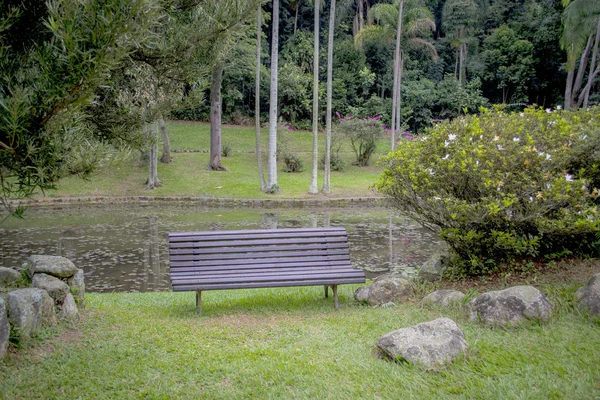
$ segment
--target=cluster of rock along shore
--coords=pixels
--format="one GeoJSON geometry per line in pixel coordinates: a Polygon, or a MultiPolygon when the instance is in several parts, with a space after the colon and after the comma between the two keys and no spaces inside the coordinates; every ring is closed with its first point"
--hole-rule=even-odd
{"type": "Polygon", "coordinates": [[[11,335],[21,341],[36,335],[44,327],[53,326],[57,324],[59,320],[72,320],[77,318],[79,311],[78,307],[84,307],[85,286],[83,270],[79,269],[69,260],[63,257],[56,256],[34,255],[29,257],[23,266],[17,269],[0,267],[0,360],[6,356],[9,339],[11,335]]]}
{"type": "MultiPolygon", "coordinates": [[[[502,290],[486,292],[465,303],[465,294],[459,291],[449,290],[438,290],[424,297],[421,301],[425,304],[434,304],[440,307],[468,307],[470,321],[496,327],[504,328],[530,322],[544,323],[548,321],[552,314],[552,305],[541,291],[532,286],[515,286],[502,290]]],[[[393,360],[423,365],[430,368],[448,363],[457,357],[466,355],[468,345],[460,328],[453,320],[445,317],[387,333],[378,339],[377,346],[384,356],[393,360]]],[[[408,301],[414,295],[412,282],[407,278],[392,274],[377,277],[371,285],[360,287],[354,292],[354,298],[359,302],[375,307],[384,307],[408,301]]],[[[576,294],[581,309],[593,319],[600,318],[600,273],[593,276],[586,285],[578,290],[576,294]]]]}

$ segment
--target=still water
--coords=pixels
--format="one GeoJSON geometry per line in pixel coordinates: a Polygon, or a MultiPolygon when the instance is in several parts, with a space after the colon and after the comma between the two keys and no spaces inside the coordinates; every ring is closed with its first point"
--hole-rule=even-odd
{"type": "Polygon", "coordinates": [[[7,267],[19,266],[32,254],[60,255],[68,258],[85,272],[86,290],[93,292],[128,292],[170,291],[167,233],[175,231],[186,231],[344,226],[348,233],[352,264],[365,270],[368,278],[403,264],[417,265],[444,246],[440,238],[411,221],[385,209],[279,210],[241,210],[206,208],[190,206],[110,206],[98,207],[74,207],[57,210],[43,209],[28,209],[25,220],[7,219],[0,226],[0,265],[7,267]]]}

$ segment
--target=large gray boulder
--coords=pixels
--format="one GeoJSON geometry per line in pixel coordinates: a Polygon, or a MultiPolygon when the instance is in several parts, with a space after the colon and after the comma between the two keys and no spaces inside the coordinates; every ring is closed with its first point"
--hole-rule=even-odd
{"type": "Polygon", "coordinates": [[[354,296],[357,301],[367,303],[371,306],[376,306],[392,302],[397,303],[407,301],[413,293],[413,287],[410,281],[406,279],[390,275],[384,275],[375,279],[371,285],[362,287],[357,289],[354,296]]]}
{"type": "Polygon", "coordinates": [[[83,270],[79,269],[72,277],[67,280],[67,282],[79,308],[84,308],[85,304],[84,298],[85,296],[85,287],[84,274],[83,270]]]}
{"type": "Polygon", "coordinates": [[[7,294],[8,314],[9,321],[20,337],[29,337],[36,334],[45,325],[49,326],[56,324],[56,316],[54,306],[54,302],[45,290],[37,288],[28,288],[12,291],[7,294]]]}
{"type": "Polygon", "coordinates": [[[406,361],[413,364],[419,364],[429,367],[434,367],[451,362],[455,358],[466,353],[468,346],[461,330],[454,321],[448,318],[439,318],[432,321],[393,331],[379,338],[377,342],[378,348],[382,350],[384,354],[394,360],[406,361]]]}
{"type": "Polygon", "coordinates": [[[60,306],[60,311],[59,316],[64,319],[69,319],[71,320],[77,318],[78,314],[78,309],[74,298],[72,294],[69,292],[60,306]]]}
{"type": "Polygon", "coordinates": [[[576,297],[580,302],[580,306],[592,316],[596,318],[600,317],[600,273],[593,276],[584,287],[580,288],[576,293],[576,297]]]}
{"type": "Polygon", "coordinates": [[[440,305],[446,307],[450,306],[452,304],[456,304],[461,302],[464,298],[465,294],[459,291],[451,290],[438,290],[431,293],[422,299],[422,303],[440,305]]]}
{"type": "Polygon", "coordinates": [[[6,284],[10,285],[20,280],[21,276],[19,272],[12,268],[0,267],[0,286],[4,284],[6,284]]]}
{"type": "Polygon", "coordinates": [[[78,270],[70,260],[66,258],[58,256],[37,255],[33,255],[28,258],[26,263],[29,277],[32,278],[37,273],[43,273],[60,278],[68,278],[76,274],[78,270]]]}
{"type": "Polygon", "coordinates": [[[432,282],[440,280],[449,263],[449,256],[445,253],[440,252],[436,252],[424,263],[421,266],[419,272],[419,277],[427,281],[432,282]]]}
{"type": "Polygon", "coordinates": [[[481,321],[486,324],[503,326],[508,325],[514,325],[528,321],[546,321],[551,317],[552,307],[544,294],[534,287],[530,286],[516,286],[504,290],[487,292],[479,296],[470,303],[471,309],[470,320],[474,322],[481,321]]]}
{"type": "Polygon", "coordinates": [[[67,295],[70,294],[70,290],[69,285],[62,280],[50,275],[43,273],[37,273],[33,276],[31,286],[33,287],[42,289],[46,291],[54,300],[58,304],[62,303],[67,295]]]}
{"type": "Polygon", "coordinates": [[[10,333],[10,327],[7,316],[7,311],[6,304],[2,298],[0,298],[0,361],[6,357],[7,353],[8,346],[10,333]]]}

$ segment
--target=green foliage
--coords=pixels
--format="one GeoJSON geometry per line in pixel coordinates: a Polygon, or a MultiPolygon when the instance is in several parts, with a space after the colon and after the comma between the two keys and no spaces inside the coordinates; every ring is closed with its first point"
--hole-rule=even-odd
{"type": "Polygon", "coordinates": [[[285,167],[283,168],[284,172],[302,172],[304,169],[304,165],[302,159],[297,155],[293,153],[287,152],[282,152],[282,156],[285,167]]]}
{"type": "Polygon", "coordinates": [[[222,146],[222,150],[221,150],[223,158],[224,157],[229,157],[232,153],[232,147],[231,143],[227,142],[223,142],[222,146]]]}
{"type": "Polygon", "coordinates": [[[486,98],[482,96],[480,79],[476,78],[470,81],[465,85],[461,86],[456,78],[450,74],[446,74],[443,80],[437,85],[436,92],[435,108],[439,116],[443,118],[454,117],[461,115],[466,111],[471,114],[478,111],[480,107],[488,106],[488,102],[486,98]]]}
{"type": "Polygon", "coordinates": [[[597,195],[597,188],[592,193],[587,189],[590,181],[583,170],[568,172],[576,150],[586,141],[588,133],[600,131],[600,109],[567,113],[552,113],[531,107],[523,113],[508,114],[498,109],[493,111],[483,110],[481,116],[468,116],[440,123],[420,140],[400,142],[397,151],[384,158],[385,169],[377,185],[380,192],[392,199],[396,207],[404,214],[441,235],[457,256],[455,264],[459,273],[474,274],[489,272],[497,268],[499,263],[526,258],[548,257],[554,254],[599,255],[596,233],[600,228],[600,220],[594,200],[597,195]]]}
{"type": "Polygon", "coordinates": [[[339,124],[335,128],[350,144],[356,156],[356,160],[355,165],[362,166],[367,166],[371,157],[376,149],[377,143],[383,136],[384,132],[382,124],[378,117],[363,119],[350,117],[341,119],[339,124]]]}

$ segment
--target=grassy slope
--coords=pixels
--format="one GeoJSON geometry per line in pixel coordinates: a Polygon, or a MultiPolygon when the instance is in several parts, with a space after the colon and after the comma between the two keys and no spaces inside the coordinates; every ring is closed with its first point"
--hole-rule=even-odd
{"type": "MultiPolygon", "coordinates": [[[[575,279],[546,282],[538,278],[537,283],[555,306],[554,316],[547,325],[533,325],[505,330],[488,328],[468,321],[467,312],[457,307],[446,310],[407,303],[396,307],[375,309],[358,305],[352,298],[353,286],[340,287],[341,310],[334,311],[331,299],[323,299],[321,287],[206,292],[204,298],[204,312],[200,316],[195,313],[193,293],[149,293],[87,294],[88,308],[76,331],[68,331],[39,347],[22,350],[0,367],[0,392],[4,398],[276,398],[387,398],[394,399],[455,398],[506,399],[520,398],[545,399],[591,399],[600,396],[599,325],[589,321],[574,308],[574,292],[590,273],[600,271],[600,264],[594,262],[575,279]],[[446,315],[459,323],[469,345],[469,355],[435,372],[379,359],[374,344],[378,337],[392,330],[441,317],[446,315]]],[[[417,299],[427,291],[422,286],[417,299]]]]}
{"type": "MultiPolygon", "coordinates": [[[[206,170],[209,160],[208,152],[184,153],[173,153],[174,162],[168,165],[159,163],[158,175],[164,186],[151,191],[146,189],[144,183],[147,178],[147,167],[139,165],[136,155],[105,170],[97,173],[88,181],[73,177],[62,180],[56,189],[45,194],[52,197],[91,196],[141,196],[156,195],[250,198],[273,198],[273,195],[264,194],[260,190],[255,153],[255,133],[253,128],[233,127],[225,126],[223,130],[223,143],[229,143],[233,151],[232,156],[223,159],[223,164],[230,172],[214,172],[206,170]]],[[[386,151],[386,142],[379,145],[380,153],[376,154],[370,166],[362,168],[350,165],[355,157],[349,146],[342,149],[342,155],[348,167],[344,172],[332,172],[331,184],[333,193],[331,197],[368,196],[374,195],[369,187],[376,181],[379,170],[375,165],[377,158],[386,151]]],[[[312,137],[310,132],[286,132],[288,146],[301,157],[304,163],[304,171],[300,173],[285,173],[279,166],[278,179],[281,193],[275,197],[286,198],[296,198],[309,197],[308,190],[310,181],[312,137]]],[[[201,123],[170,122],[169,127],[172,150],[186,150],[209,151],[210,125],[201,123]]],[[[268,132],[262,131],[263,156],[267,151],[268,132]]],[[[324,150],[324,136],[320,136],[319,151],[324,150]]],[[[321,187],[323,171],[319,169],[319,187],[321,187]]],[[[266,158],[264,164],[266,170],[266,158]]]]}

